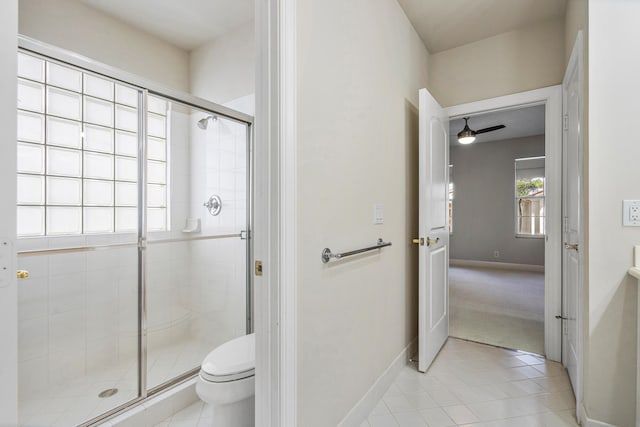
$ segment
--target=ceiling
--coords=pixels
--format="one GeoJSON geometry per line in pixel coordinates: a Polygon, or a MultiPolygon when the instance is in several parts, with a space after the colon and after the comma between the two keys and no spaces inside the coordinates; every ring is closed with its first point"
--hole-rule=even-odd
{"type": "MultiPolygon", "coordinates": [[[[489,142],[545,134],[545,105],[539,105],[524,108],[494,112],[484,114],[470,117],[469,122],[469,126],[472,130],[476,130],[498,125],[504,124],[506,128],[478,135],[475,143],[489,142]]],[[[464,128],[464,120],[461,118],[450,121],[450,146],[462,145],[457,142],[457,133],[464,128]]]]}
{"type": "Polygon", "coordinates": [[[429,51],[432,54],[480,40],[525,26],[549,20],[564,17],[567,0],[398,0],[429,51]]]}
{"type": "Polygon", "coordinates": [[[95,0],[79,0],[84,3],[170,43],[189,51],[209,41],[222,35],[232,29],[252,20],[254,15],[254,0],[95,0]]]}
{"type": "MultiPolygon", "coordinates": [[[[435,53],[493,36],[525,26],[552,19],[564,17],[567,0],[398,0],[415,28],[430,52],[435,53]]],[[[78,0],[181,48],[191,50],[253,19],[254,13],[254,0],[78,0]]]]}

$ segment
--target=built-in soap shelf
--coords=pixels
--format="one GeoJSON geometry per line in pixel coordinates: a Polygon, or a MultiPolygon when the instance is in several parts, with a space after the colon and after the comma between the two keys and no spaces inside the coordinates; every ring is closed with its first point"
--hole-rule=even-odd
{"type": "Polygon", "coordinates": [[[192,234],[201,232],[201,219],[199,218],[187,218],[185,225],[186,226],[182,229],[182,233],[192,234]]]}

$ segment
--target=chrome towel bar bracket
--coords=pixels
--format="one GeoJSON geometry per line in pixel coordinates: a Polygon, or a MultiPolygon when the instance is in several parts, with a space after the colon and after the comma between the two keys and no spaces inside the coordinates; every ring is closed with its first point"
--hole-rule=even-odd
{"type": "Polygon", "coordinates": [[[390,246],[393,244],[390,242],[385,242],[380,237],[375,245],[364,248],[336,254],[332,253],[329,248],[325,248],[322,252],[321,258],[323,263],[328,263],[332,259],[341,259],[350,256],[390,246]]]}

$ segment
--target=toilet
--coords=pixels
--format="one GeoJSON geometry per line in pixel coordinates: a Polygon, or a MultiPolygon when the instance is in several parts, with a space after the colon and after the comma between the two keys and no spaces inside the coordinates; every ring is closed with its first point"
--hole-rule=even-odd
{"type": "Polygon", "coordinates": [[[255,369],[255,334],[249,334],[234,339],[221,345],[209,353],[203,361],[196,386],[196,391],[201,400],[212,405],[213,409],[212,425],[216,427],[254,427],[254,405],[255,383],[254,373],[255,369]]]}

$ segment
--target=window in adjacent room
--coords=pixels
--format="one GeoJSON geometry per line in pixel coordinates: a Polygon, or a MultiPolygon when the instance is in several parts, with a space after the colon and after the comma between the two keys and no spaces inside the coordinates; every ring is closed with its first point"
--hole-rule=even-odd
{"type": "Polygon", "coordinates": [[[516,237],[544,237],[545,231],[545,156],[539,157],[521,158],[515,160],[515,191],[516,237]]]}

